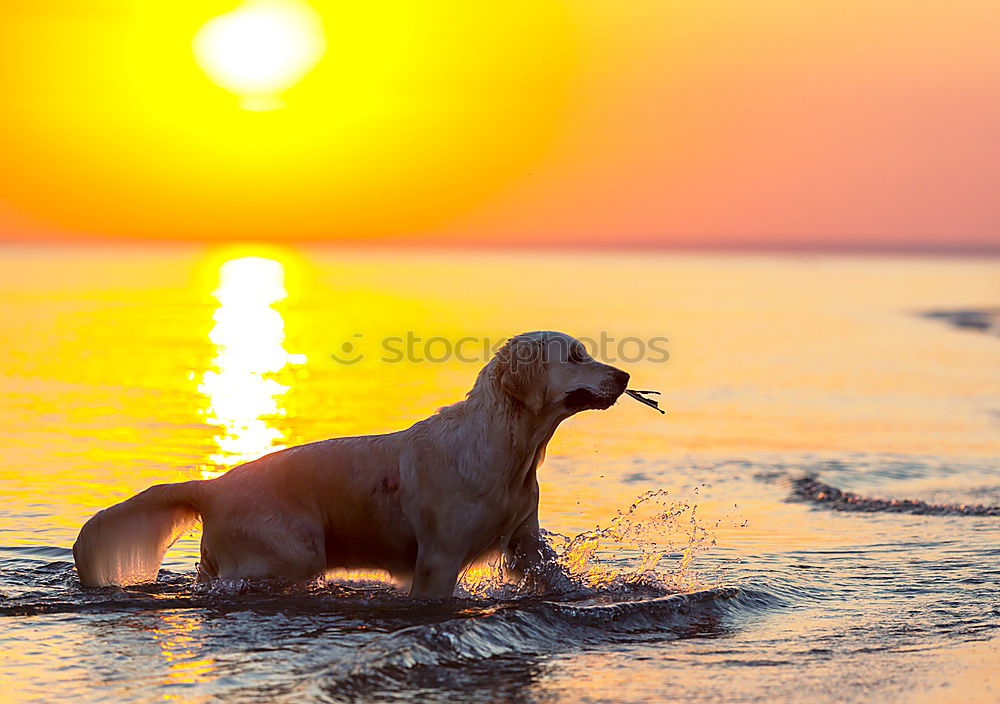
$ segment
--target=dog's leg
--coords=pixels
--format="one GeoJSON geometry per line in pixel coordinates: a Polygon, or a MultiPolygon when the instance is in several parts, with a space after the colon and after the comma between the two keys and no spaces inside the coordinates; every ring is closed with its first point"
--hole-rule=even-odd
{"type": "Polygon", "coordinates": [[[529,570],[537,569],[544,559],[543,550],[548,547],[541,541],[537,513],[533,514],[514,530],[505,550],[505,565],[507,578],[519,582],[529,570]]]}
{"type": "Polygon", "coordinates": [[[425,599],[450,598],[453,594],[462,565],[462,559],[438,551],[426,549],[422,547],[418,549],[418,554],[410,592],[411,597],[425,599]]]}
{"type": "Polygon", "coordinates": [[[505,551],[505,575],[509,580],[520,582],[528,577],[528,586],[547,590],[555,587],[562,573],[556,561],[556,553],[541,536],[538,520],[537,512],[533,512],[513,533],[505,551]]]}

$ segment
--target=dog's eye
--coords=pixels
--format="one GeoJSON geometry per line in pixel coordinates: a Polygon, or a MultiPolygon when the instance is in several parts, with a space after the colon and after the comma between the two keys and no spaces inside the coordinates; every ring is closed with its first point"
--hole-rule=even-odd
{"type": "Polygon", "coordinates": [[[585,362],[585,353],[580,347],[571,349],[568,357],[570,362],[575,364],[579,364],[585,362]]]}

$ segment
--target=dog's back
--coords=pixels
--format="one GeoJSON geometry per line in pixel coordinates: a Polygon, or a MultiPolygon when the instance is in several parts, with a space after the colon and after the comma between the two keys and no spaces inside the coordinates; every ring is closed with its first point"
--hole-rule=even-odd
{"type": "Polygon", "coordinates": [[[291,580],[306,579],[333,568],[386,570],[404,581],[412,573],[417,553],[416,537],[401,504],[399,459],[406,432],[394,434],[336,439],[289,448],[237,467],[217,479],[154,486],[125,501],[99,512],[84,525],[73,549],[81,584],[85,586],[125,585],[154,581],[166,550],[200,518],[203,524],[200,571],[206,576],[227,578],[280,577],[291,580]]]}

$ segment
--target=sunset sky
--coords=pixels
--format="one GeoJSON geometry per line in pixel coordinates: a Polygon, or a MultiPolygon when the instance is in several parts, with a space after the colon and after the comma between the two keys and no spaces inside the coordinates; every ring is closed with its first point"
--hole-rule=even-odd
{"type": "Polygon", "coordinates": [[[807,2],[796,0],[372,0],[353,2],[282,0],[150,2],[146,0],[9,0],[0,5],[0,154],[0,240],[302,240],[468,244],[626,244],[722,247],[765,246],[984,250],[1000,248],[1000,5],[994,0],[850,0],[807,2]],[[271,17],[284,24],[283,36],[259,25],[271,17]],[[261,47],[273,47],[280,56],[259,63],[261,47]]]}

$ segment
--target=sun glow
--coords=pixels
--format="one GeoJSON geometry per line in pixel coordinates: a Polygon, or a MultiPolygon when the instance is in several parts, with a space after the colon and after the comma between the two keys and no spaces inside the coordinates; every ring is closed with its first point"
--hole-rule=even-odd
{"type": "Polygon", "coordinates": [[[241,97],[244,109],[263,110],[282,107],[281,94],[298,81],[315,66],[326,50],[326,43],[320,17],[308,4],[294,0],[250,0],[231,12],[217,17],[204,24],[195,37],[193,47],[199,63],[213,81],[241,97]]]}
{"type": "Polygon", "coordinates": [[[70,230],[118,237],[252,242],[422,237],[525,177],[553,145],[572,93],[577,33],[564,0],[506,0],[500,3],[445,0],[354,2],[331,0],[188,0],[170,3],[137,0],[79,3],[94,8],[51,21],[47,9],[11,11],[0,1],[0,84],[5,100],[0,115],[0,152],[15,168],[0,170],[0,217],[48,218],[70,230]],[[37,19],[9,23],[12,12],[37,19]]]}

